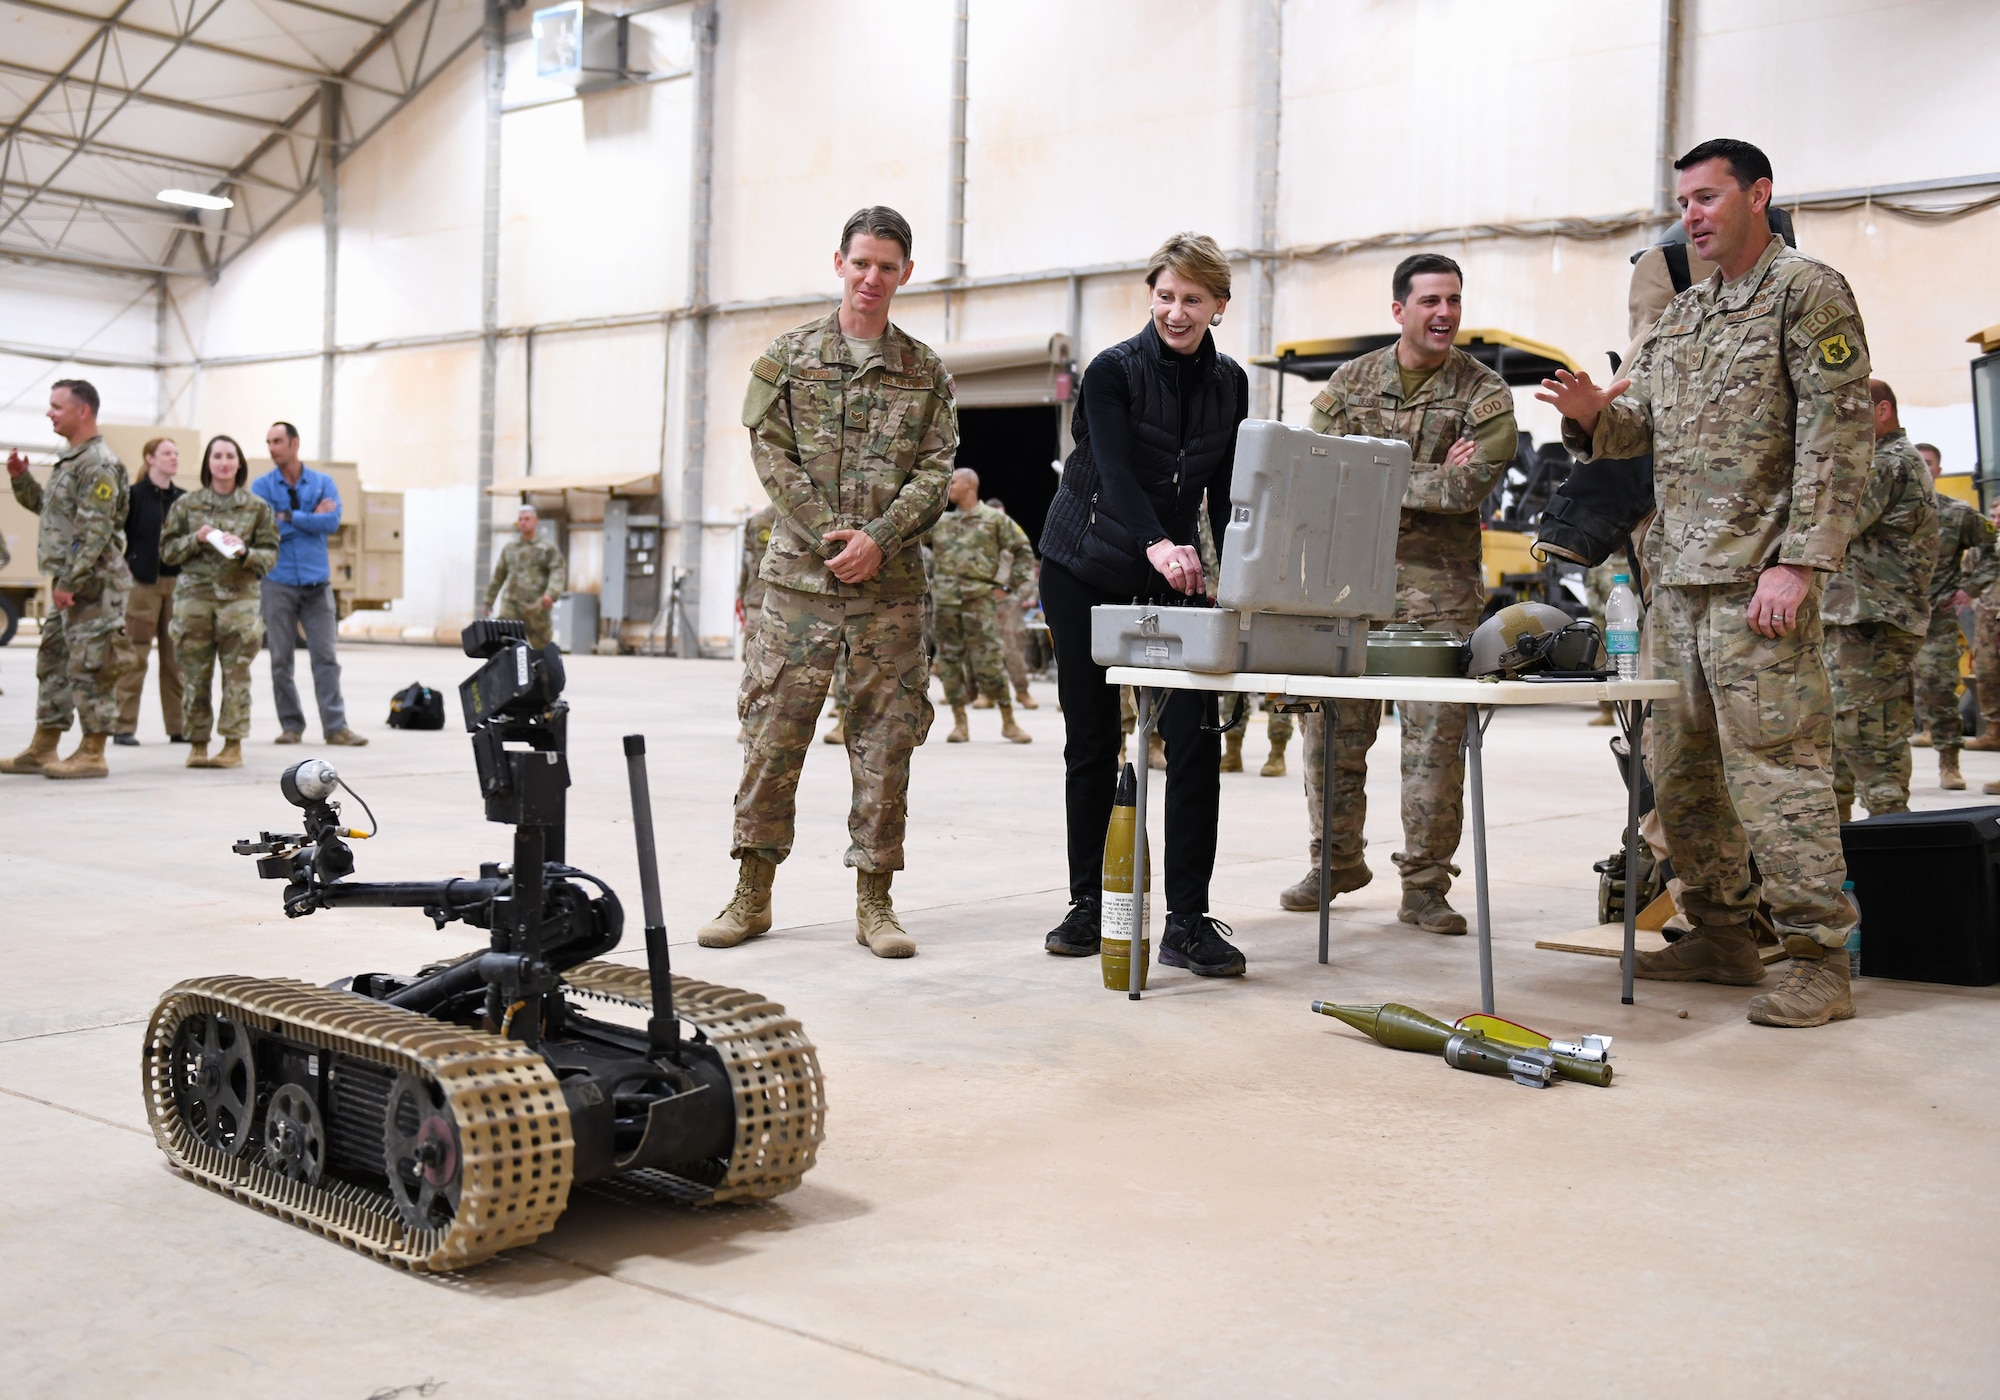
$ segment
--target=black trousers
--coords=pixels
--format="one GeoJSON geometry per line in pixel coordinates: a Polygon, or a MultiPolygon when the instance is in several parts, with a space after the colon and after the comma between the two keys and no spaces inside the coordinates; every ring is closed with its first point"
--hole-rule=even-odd
{"type": "MultiPolygon", "coordinates": [[[[1103,849],[1115,792],[1121,726],[1118,690],[1106,683],[1105,670],[1090,659],[1090,610],[1093,605],[1131,601],[1093,587],[1051,560],[1042,561],[1040,583],[1042,608],[1057,653],[1059,698],[1065,723],[1067,845],[1071,898],[1100,897],[1103,849]]],[[[1164,888],[1170,913],[1206,913],[1218,830],[1220,736],[1213,732],[1218,705],[1212,692],[1171,691],[1157,724],[1167,750],[1164,888]]],[[[1132,760],[1143,768],[1147,757],[1142,750],[1132,760]]]]}

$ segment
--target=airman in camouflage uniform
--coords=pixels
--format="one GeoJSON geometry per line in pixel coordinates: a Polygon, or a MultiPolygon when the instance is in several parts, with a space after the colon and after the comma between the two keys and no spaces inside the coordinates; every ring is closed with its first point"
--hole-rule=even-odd
{"type": "MultiPolygon", "coordinates": [[[[1479,508],[1518,448],[1512,393],[1498,375],[1448,342],[1457,329],[1461,280],[1455,263],[1435,255],[1417,255],[1398,268],[1401,340],[1341,365],[1313,401],[1308,427],[1325,434],[1374,436],[1408,442],[1413,464],[1401,511],[1397,550],[1397,598],[1394,618],[1465,636],[1478,625],[1484,601],[1479,508]],[[1443,363],[1428,371],[1405,367],[1403,359],[1434,323],[1445,351],[1443,363]]],[[[1463,823],[1465,709],[1457,705],[1399,704],[1401,739],[1401,809],[1405,849],[1391,857],[1403,876],[1402,919],[1431,933],[1464,934],[1467,923],[1446,901],[1463,823]]],[[[1333,895],[1361,888],[1373,878],[1364,858],[1367,756],[1383,720],[1380,701],[1337,701],[1330,865],[1333,895]]],[[[1314,869],[1280,895],[1282,908],[1317,911],[1325,732],[1323,715],[1309,712],[1304,721],[1304,774],[1314,869]]]]}
{"type": "Polygon", "coordinates": [[[1828,675],[1834,714],[1835,791],[1842,821],[1847,820],[1857,795],[1870,816],[1907,810],[1911,767],[1909,737],[1913,710],[1912,668],[1931,616],[1930,590],[1938,543],[1938,501],[1928,471],[1899,426],[1877,436],[1871,469],[1857,508],[1855,530],[1840,571],[1827,579],[1822,607],[1825,631],[1820,653],[1828,675]]]}
{"type": "Polygon", "coordinates": [[[1014,743],[1030,743],[1032,738],[1015,723],[1005,669],[997,612],[998,595],[1019,587],[1032,572],[1032,549],[1022,528],[1004,512],[978,499],[978,476],[968,468],[958,468],[950,478],[949,495],[954,508],[938,521],[929,540],[936,567],[932,587],[937,643],[936,663],[955,722],[946,742],[961,743],[969,740],[966,706],[981,691],[1001,709],[1003,737],[1014,743]]]}
{"type": "Polygon", "coordinates": [[[517,517],[521,537],[511,541],[501,551],[485,596],[485,606],[494,617],[521,621],[525,625],[529,646],[541,650],[553,641],[552,605],[567,587],[566,561],[555,543],[537,536],[538,514],[532,506],[523,505],[517,517]]]}
{"type": "Polygon", "coordinates": [[[133,661],[124,632],[124,615],[132,579],[124,554],[129,489],[125,469],[95,431],[96,391],[81,381],[60,381],[51,394],[50,417],[60,433],[79,432],[54,462],[46,489],[29,474],[19,453],[9,456],[12,492],[23,507],[40,516],[37,553],[39,570],[50,578],[54,607],[43,623],[36,667],[38,690],[35,738],[24,752],[0,763],[0,772],[74,778],[108,776],[103,747],[117,722],[116,682],[133,661]],[[68,759],[57,759],[57,740],[69,727],[72,711],[79,717],[84,738],[68,759]]]}
{"type": "Polygon", "coordinates": [[[910,272],[908,224],[891,210],[861,209],[849,220],[835,262],[845,287],[840,310],[779,337],[753,366],[741,421],[750,430],[752,461],[779,516],[759,572],[768,587],[738,703],[748,741],[733,822],[731,855],[739,862],[739,883],[730,903],[697,934],[704,947],[732,946],[769,929],[771,880],[794,843],[796,783],[844,643],[852,698],[844,732],[853,785],[846,864],[857,869],[857,939],[881,957],[909,957],[915,946],[897,920],[888,894],[893,872],[903,867],[910,759],[933,721],[922,627],[926,587],[919,541],[939,520],[958,443],[951,379],[936,354],[888,320],[889,299],[910,272]]]}
{"type": "Polygon", "coordinates": [[[1831,693],[1820,655],[1822,578],[1841,569],[1868,474],[1873,433],[1867,386],[1869,359],[1861,318],[1845,279],[1768,231],[1769,161],[1748,142],[1704,142],[1677,162],[1685,225],[1719,271],[1670,303],[1622,380],[1605,389],[1561,371],[1540,396],[1564,413],[1564,444],[1584,462],[1653,453],[1658,513],[1647,540],[1657,672],[1678,685],[1674,699],[1655,703],[1655,786],[1658,808],[1693,930],[1661,952],[1638,955],[1640,977],[1752,985],[1766,976],[1750,925],[1761,895],[1793,961],[1778,989],[1751,999],[1748,1018],[1764,1025],[1813,1026],[1854,1014],[1843,948],[1855,915],[1840,893],[1845,872],[1833,786],[1831,693]]]}
{"type": "Polygon", "coordinates": [[[1967,571],[1962,564],[1967,551],[1986,553],[1995,540],[1995,528],[1972,507],[1952,496],[1937,494],[1937,562],[1930,589],[1928,629],[1915,660],[1916,723],[1928,732],[1926,743],[1937,750],[1941,788],[1961,791],[1965,785],[1959,770],[1958,752],[1964,741],[1958,701],[1962,631],[1959,620],[1959,594],[1978,595],[1985,591],[1987,567],[1975,560],[1975,570],[1967,571]]]}
{"type": "Polygon", "coordinates": [[[232,768],[241,766],[240,742],[249,734],[251,705],[250,667],[260,649],[264,629],[259,584],[276,562],[280,541],[276,519],[269,505],[249,488],[240,469],[233,488],[224,494],[208,484],[174,502],[161,531],[160,554],[163,563],[181,566],[170,633],[184,678],[184,733],[191,746],[186,765],[191,768],[232,768]],[[244,551],[227,558],[211,543],[225,534],[241,541],[244,551]],[[219,724],[211,698],[211,678],[219,663],[221,696],[219,724]],[[212,732],[224,739],[223,750],[212,759],[206,751],[212,732]]]}

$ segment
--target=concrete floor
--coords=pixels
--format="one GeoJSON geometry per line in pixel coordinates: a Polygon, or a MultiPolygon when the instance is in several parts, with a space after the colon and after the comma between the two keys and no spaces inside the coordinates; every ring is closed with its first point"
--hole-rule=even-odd
{"type": "MultiPolygon", "coordinates": [[[[1337,905],[1332,966],[1315,965],[1313,919],[1278,911],[1274,893],[1304,870],[1299,781],[1228,775],[1215,899],[1251,963],[1243,982],[1205,982],[1165,969],[1141,1005],[1100,988],[1096,964],[1046,957],[1039,940],[1062,911],[1060,718],[1044,685],[1027,750],[997,742],[997,715],[975,714],[970,746],[926,745],[915,762],[908,870],[895,889],[921,956],[882,963],[853,943],[841,756],[816,747],[801,790],[800,850],[779,874],[776,933],[734,951],[700,950],[690,935],[731,889],[727,817],[738,764],[731,664],[572,658],[572,857],[638,902],[618,735],[646,731],[677,968],[783,1001],[819,1044],[830,1100],[827,1141],[803,1188],[770,1205],[694,1212],[579,1196],[552,1235],[459,1278],[420,1278],[381,1265],[171,1175],[147,1132],[138,1077],[142,1022],[159,993],[183,976],[231,971],[328,979],[367,968],[409,968],[469,944],[412,913],[329,913],[290,923],[229,840],[290,821],[275,778],[303,749],[275,749],[265,662],[257,663],[255,733],[240,772],[184,772],[148,701],[141,749],[113,749],[110,782],[0,778],[0,945],[12,980],[0,1011],[0,1336],[7,1395],[678,1396],[1491,1394],[1992,1394],[2000,1287],[2000,1115],[1990,1077],[2000,992],[1865,981],[1854,1022],[1797,1033],[1748,1026],[1742,990],[1648,985],[1621,1008],[1614,961],[1537,951],[1533,940],[1593,922],[1596,859],[1613,848],[1624,802],[1598,730],[1577,710],[1503,714],[1488,738],[1499,1010],[1549,1031],[1615,1033],[1617,1084],[1533,1092],[1378,1047],[1307,1009],[1312,998],[1408,1002],[1449,1019],[1477,1007],[1476,946],[1396,923],[1393,729],[1377,745],[1369,828],[1375,884],[1337,905]]],[[[391,732],[380,724],[391,691],[414,679],[449,688],[469,663],[444,649],[348,646],[346,691],[371,748],[330,753],[382,820],[382,838],[359,847],[364,879],[469,874],[507,839],[480,819],[464,734],[391,732]]],[[[0,650],[0,742],[11,751],[32,725],[32,651],[0,650]]],[[[1919,751],[1919,806],[1957,806],[1919,751]]],[[[2000,755],[1968,754],[1973,801],[2000,755]]]]}

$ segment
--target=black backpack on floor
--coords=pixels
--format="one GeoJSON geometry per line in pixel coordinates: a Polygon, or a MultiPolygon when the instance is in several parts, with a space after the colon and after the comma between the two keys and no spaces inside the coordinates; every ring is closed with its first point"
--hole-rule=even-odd
{"type": "Polygon", "coordinates": [[[420,683],[413,683],[392,696],[388,722],[389,726],[394,728],[420,730],[441,730],[444,726],[444,702],[440,693],[420,683]]]}

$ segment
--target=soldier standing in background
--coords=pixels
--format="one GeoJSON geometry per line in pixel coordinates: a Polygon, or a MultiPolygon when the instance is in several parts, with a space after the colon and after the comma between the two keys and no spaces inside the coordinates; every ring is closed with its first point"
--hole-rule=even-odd
{"type": "Polygon", "coordinates": [[[958,444],[952,383],[939,357],[888,319],[894,293],[912,274],[910,225],[892,209],[870,206],[849,217],[833,262],[844,288],[838,311],[780,336],[753,365],[742,418],[751,435],[751,458],[779,516],[760,571],[767,587],[761,620],[751,640],[738,711],[749,737],[733,821],[731,855],[740,863],[737,887],[727,906],[697,934],[703,947],[731,947],[770,929],[774,873],[794,843],[797,782],[841,650],[845,646],[852,702],[843,719],[853,787],[846,864],[857,869],[857,939],[879,957],[910,957],[916,947],[896,918],[889,893],[894,871],[903,868],[910,758],[930,727],[929,664],[922,637],[925,586],[919,539],[939,520],[958,444]]]}
{"type": "Polygon", "coordinates": [[[159,639],[160,667],[158,687],[164,724],[171,743],[184,741],[182,677],[170,630],[178,569],[159,560],[160,533],[172,505],[188,493],[174,481],[179,465],[177,445],[169,438],[154,438],[143,447],[144,471],[131,488],[126,527],[126,559],[134,580],[127,606],[125,632],[131,651],[130,664],[116,685],[118,716],[114,743],[120,746],[137,746],[136,726],[149,658],[155,636],[159,639]]]}
{"type": "Polygon", "coordinates": [[[29,473],[25,456],[13,451],[6,462],[14,495],[25,508],[39,515],[38,565],[51,581],[52,612],[43,622],[36,667],[38,692],[35,736],[26,750],[0,763],[0,772],[75,779],[108,777],[104,749],[117,721],[116,684],[131,662],[123,626],[132,576],[124,556],[129,490],[126,472],[97,432],[98,392],[88,381],[64,378],[52,386],[47,417],[69,447],[55,458],[46,490],[29,473]],[[78,748],[66,760],[56,757],[60,737],[75,712],[83,732],[78,748]]]}
{"type": "MultiPolygon", "coordinates": [[[[1462,272],[1454,260],[1432,253],[1404,258],[1394,272],[1392,314],[1402,330],[1397,342],[1340,365],[1312,403],[1309,428],[1328,435],[1361,434],[1405,441],[1412,448],[1412,469],[1403,504],[1397,549],[1396,617],[1465,636],[1478,624],[1484,601],[1479,507],[1518,449],[1511,391],[1498,375],[1453,345],[1462,314],[1462,272]]],[[[1399,704],[1402,753],[1402,818],[1406,849],[1391,857],[1403,875],[1400,920],[1437,934],[1465,934],[1467,921],[1446,902],[1463,823],[1465,708],[1458,705],[1399,704]]],[[[1380,701],[1338,701],[1331,842],[1329,895],[1359,890],[1373,879],[1364,857],[1366,757],[1383,719],[1380,701]]],[[[1315,712],[1305,717],[1305,787],[1312,833],[1313,870],[1279,896],[1285,910],[1317,911],[1321,896],[1318,865],[1325,723],[1315,712]]]]}
{"type": "Polygon", "coordinates": [[[217,435],[204,449],[200,489],[174,503],[161,532],[161,560],[183,568],[170,634],[184,671],[189,768],[236,768],[242,765],[241,742],[249,734],[251,705],[250,669],[264,632],[259,584],[276,562],[280,543],[275,516],[269,505],[244,484],[245,458],[235,439],[217,435]],[[220,663],[219,724],[211,701],[210,682],[220,663]],[[213,731],[225,740],[221,752],[211,759],[206,751],[213,731]]]}
{"type": "Polygon", "coordinates": [[[1708,141],[1676,161],[1683,221],[1699,254],[1719,265],[1711,280],[1676,297],[1640,349],[1627,378],[1600,389],[1586,375],[1559,371],[1538,396],[1564,414],[1564,445],[1583,462],[1652,454],[1659,512],[1648,538],[1655,668],[1678,686],[1674,699],[1654,702],[1655,797],[1693,929],[1663,951],[1638,954],[1636,974],[1647,979],[1751,985],[1766,977],[1750,924],[1761,894],[1793,963],[1777,989],[1752,998],[1746,1012],[1755,1024],[1808,1027],[1853,1016],[1845,944],[1856,915],[1840,893],[1845,871],[1833,788],[1831,695],[1820,655],[1819,576],[1840,569],[1870,460],[1869,360],[1860,316],[1844,277],[1786,247],[1765,218],[1772,183],[1769,159],[1746,141],[1708,141]]]}
{"type": "Polygon", "coordinates": [[[538,513],[532,505],[523,504],[516,515],[520,538],[509,542],[502,550],[486,592],[485,604],[491,616],[524,622],[529,645],[539,651],[553,641],[552,607],[567,585],[565,558],[555,544],[538,536],[538,513]]]}
{"type": "MultiPolygon", "coordinates": [[[[1918,747],[1936,747],[1940,787],[1948,792],[1965,789],[1958,756],[1964,738],[1958,698],[1962,633],[1958,613],[1975,595],[1986,596],[1992,577],[1991,548],[1995,541],[1995,527],[1964,501],[1937,492],[1937,531],[1939,546],[1930,590],[1931,604],[1928,633],[1915,661],[1916,724],[1923,732],[1911,741],[1918,747]],[[1980,552],[1973,571],[1966,572],[1962,558],[1968,549],[1980,552]]],[[[1892,393],[1886,403],[1893,423],[1896,404],[1892,393]]]]}
{"type": "MultiPolygon", "coordinates": [[[[1027,614],[1039,605],[1038,564],[1030,541],[1027,553],[1017,560],[1017,586],[1012,586],[996,605],[1005,671],[1018,708],[1033,710],[1040,707],[1029,690],[1029,670],[1027,660],[1027,614]]],[[[1004,502],[992,497],[986,504],[1005,513],[1004,502]]]]}
{"type": "Polygon", "coordinates": [[[1009,589],[1019,587],[1024,573],[1031,569],[1032,549],[1022,528],[1003,512],[978,500],[978,475],[966,467],[952,472],[947,493],[954,509],[942,516],[929,537],[936,568],[931,594],[935,608],[937,666],[955,722],[947,743],[969,741],[966,705],[981,691],[1002,711],[1002,737],[1019,745],[1033,741],[1015,722],[1006,674],[996,609],[1009,589]]]}
{"type": "Polygon", "coordinates": [[[1938,544],[1938,503],[1929,474],[1897,420],[1894,394],[1885,382],[1870,380],[1875,438],[1872,466],[1857,507],[1855,529],[1841,570],[1826,581],[1822,611],[1826,626],[1821,652],[1832,694],[1836,797],[1841,822],[1849,821],[1856,796],[1871,816],[1908,810],[1914,665],[1931,619],[1931,585],[1938,544]]]}

